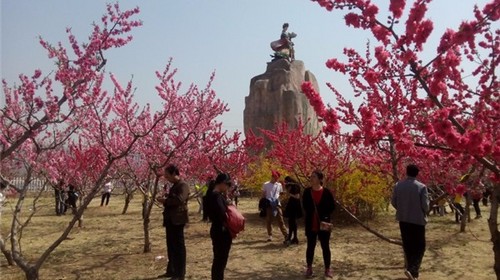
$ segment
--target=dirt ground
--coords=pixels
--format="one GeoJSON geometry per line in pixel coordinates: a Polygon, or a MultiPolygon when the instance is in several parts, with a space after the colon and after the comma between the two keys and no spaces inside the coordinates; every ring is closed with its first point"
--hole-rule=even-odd
{"type": "MultiPolygon", "coordinates": [[[[69,239],[61,244],[42,267],[40,273],[41,279],[154,279],[165,270],[165,232],[161,225],[161,209],[156,208],[152,214],[151,234],[153,246],[153,253],[142,254],[143,238],[140,198],[134,199],[127,214],[122,216],[123,196],[112,196],[109,207],[99,207],[100,199],[95,199],[85,213],[84,228],[74,228],[69,239]]],[[[486,219],[474,220],[466,233],[459,233],[452,214],[443,217],[433,216],[427,228],[427,249],[422,266],[420,279],[467,279],[482,280],[495,279],[493,271],[493,257],[486,219]]],[[[300,245],[284,247],[275,226],[275,241],[266,243],[266,234],[263,222],[256,213],[257,199],[243,199],[239,207],[247,218],[246,231],[234,241],[226,271],[226,279],[242,280],[253,279],[303,279],[305,252],[303,229],[299,229],[300,245]]],[[[404,279],[402,247],[382,241],[358,226],[335,226],[331,242],[334,279],[404,279]]],[[[201,218],[196,212],[198,204],[194,201],[190,203],[191,222],[185,231],[187,242],[187,279],[209,279],[212,255],[211,242],[209,236],[209,224],[200,222],[201,218]]],[[[36,257],[57,238],[69,220],[69,216],[55,216],[51,198],[47,198],[42,201],[43,206],[24,233],[22,250],[27,256],[36,257]]],[[[389,237],[399,237],[399,230],[392,213],[383,213],[369,224],[389,237]]],[[[0,279],[24,279],[23,273],[16,267],[8,267],[0,255],[0,279]]],[[[323,269],[321,251],[318,244],[314,265],[317,279],[323,279],[322,273],[323,269]]],[[[7,235],[12,203],[4,210],[1,223],[3,236],[7,235]]],[[[488,208],[483,207],[483,217],[487,217],[488,208]]]]}

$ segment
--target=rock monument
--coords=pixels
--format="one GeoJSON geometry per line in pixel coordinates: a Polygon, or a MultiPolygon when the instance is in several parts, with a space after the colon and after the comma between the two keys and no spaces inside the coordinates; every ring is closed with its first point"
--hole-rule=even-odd
{"type": "Polygon", "coordinates": [[[259,129],[274,130],[277,124],[285,122],[292,128],[298,128],[299,120],[305,125],[304,130],[305,133],[315,135],[320,132],[320,126],[316,115],[307,98],[301,91],[301,84],[306,81],[311,81],[317,91],[319,90],[317,81],[315,77],[311,72],[306,70],[303,62],[299,60],[291,60],[283,58],[268,63],[266,72],[251,79],[250,86],[250,94],[245,98],[244,121],[244,129],[246,133],[251,129],[256,136],[262,136],[259,129]]]}

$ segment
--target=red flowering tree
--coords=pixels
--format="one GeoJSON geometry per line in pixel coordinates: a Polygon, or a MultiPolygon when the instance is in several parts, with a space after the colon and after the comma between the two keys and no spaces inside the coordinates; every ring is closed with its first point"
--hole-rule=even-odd
{"type": "Polygon", "coordinates": [[[430,60],[423,59],[427,41],[433,30],[433,22],[425,16],[431,0],[415,1],[408,9],[405,0],[391,0],[387,13],[382,13],[375,4],[367,0],[316,0],[318,4],[330,11],[334,9],[346,11],[344,18],[347,26],[370,31],[376,40],[375,46],[367,48],[366,53],[362,54],[352,48],[345,48],[344,53],[348,59],[346,63],[334,58],[327,61],[325,66],[347,76],[356,96],[363,99],[361,105],[357,108],[330,84],[330,87],[337,97],[340,116],[331,108],[326,108],[313,88],[307,82],[302,89],[326,124],[325,133],[339,133],[339,121],[349,124],[355,124],[358,128],[349,135],[362,138],[365,145],[376,145],[384,140],[390,149],[396,149],[398,153],[411,157],[424,148],[434,150],[432,157],[449,156],[454,160],[462,160],[466,171],[475,160],[491,171],[496,182],[494,201],[489,222],[495,254],[495,271],[500,278],[500,233],[497,228],[497,197],[500,190],[498,183],[500,172],[498,164],[500,157],[500,142],[498,130],[500,88],[496,72],[499,63],[500,31],[492,26],[500,17],[500,0],[493,0],[481,8],[476,6],[473,11],[473,19],[464,21],[455,29],[447,29],[442,36],[436,50],[426,49],[426,54],[436,53],[430,60]],[[475,79],[464,79],[471,74],[475,79]],[[405,24],[399,29],[400,21],[405,24]]]}

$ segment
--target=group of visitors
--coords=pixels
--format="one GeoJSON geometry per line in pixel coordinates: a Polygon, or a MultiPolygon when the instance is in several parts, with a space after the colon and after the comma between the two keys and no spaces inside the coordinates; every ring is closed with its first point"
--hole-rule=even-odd
{"type": "Polygon", "coordinates": [[[289,198],[283,214],[282,211],[280,196],[284,191],[282,185],[279,181],[281,174],[277,171],[271,171],[271,181],[264,183],[263,189],[262,199],[268,201],[265,211],[267,233],[269,242],[273,240],[272,229],[272,220],[277,220],[281,232],[284,238],[284,244],[288,245],[300,243],[297,236],[297,220],[304,216],[305,220],[305,229],[307,241],[306,258],[307,267],[306,272],[306,277],[312,277],[314,276],[312,267],[315,249],[318,239],[321,245],[325,270],[323,275],[328,278],[334,277],[330,269],[331,259],[330,243],[331,231],[331,216],[335,208],[335,201],[332,192],[323,187],[324,174],[321,171],[317,170],[311,173],[310,180],[311,187],[304,190],[302,200],[300,197],[301,189],[299,184],[289,176],[285,177],[285,188],[288,193],[289,198]],[[283,217],[288,218],[288,232],[284,223],[283,217]]]}
{"type": "MultiPolygon", "coordinates": [[[[305,274],[307,278],[314,277],[313,264],[315,250],[318,240],[321,246],[324,266],[324,278],[332,278],[330,241],[332,228],[331,217],[335,207],[335,201],[333,193],[328,189],[324,187],[324,175],[321,171],[317,170],[310,175],[310,187],[304,189],[301,196],[301,185],[290,177],[285,177],[285,190],[279,181],[281,174],[276,171],[271,171],[271,181],[264,183],[261,201],[266,200],[265,213],[267,234],[269,242],[273,240],[272,221],[277,220],[285,245],[298,244],[297,227],[297,219],[304,217],[306,244],[306,262],[307,266],[305,274]],[[283,212],[279,196],[288,191],[289,199],[283,212]],[[284,222],[284,217],[288,218],[288,231],[284,222]]],[[[399,222],[406,263],[405,275],[411,280],[418,279],[420,267],[426,246],[425,229],[429,207],[429,200],[426,186],[416,179],[419,172],[418,167],[410,164],[407,168],[407,178],[397,183],[394,189],[391,202],[397,211],[396,217],[399,222]]],[[[163,224],[166,229],[166,237],[168,261],[165,273],[157,277],[178,280],[185,279],[186,271],[186,249],[184,235],[184,229],[188,221],[188,207],[189,187],[180,177],[180,170],[174,165],[170,165],[165,170],[165,177],[172,185],[168,192],[163,196],[156,199],[164,205],[163,224]]],[[[211,274],[211,279],[218,280],[224,279],[224,272],[227,264],[233,237],[227,227],[227,217],[226,212],[231,201],[228,196],[232,189],[233,183],[229,174],[219,173],[215,179],[209,183],[203,204],[207,217],[211,221],[210,236],[212,241],[213,255],[211,274]]]]}
{"type": "Polygon", "coordinates": [[[71,209],[74,214],[77,208],[76,204],[79,196],[79,194],[74,185],[70,184],[65,188],[64,183],[60,182],[57,186],[54,187],[55,195],[55,211],[57,216],[65,215],[68,209],[71,209]]]}
{"type": "MultiPolygon", "coordinates": [[[[69,207],[74,214],[77,208],[77,202],[80,195],[79,191],[77,189],[73,184],[69,184],[65,187],[65,183],[61,181],[54,187],[55,195],[55,211],[57,216],[65,215],[69,207]]],[[[102,207],[103,205],[108,206],[113,186],[110,179],[104,184],[103,191],[101,197],[101,202],[100,206],[102,207]]]]}

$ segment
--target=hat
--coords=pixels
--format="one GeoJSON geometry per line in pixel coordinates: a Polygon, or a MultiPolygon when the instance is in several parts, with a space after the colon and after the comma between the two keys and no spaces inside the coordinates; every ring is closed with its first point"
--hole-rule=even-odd
{"type": "Polygon", "coordinates": [[[273,178],[280,178],[281,176],[281,175],[278,171],[274,170],[272,170],[271,173],[273,178]]]}

